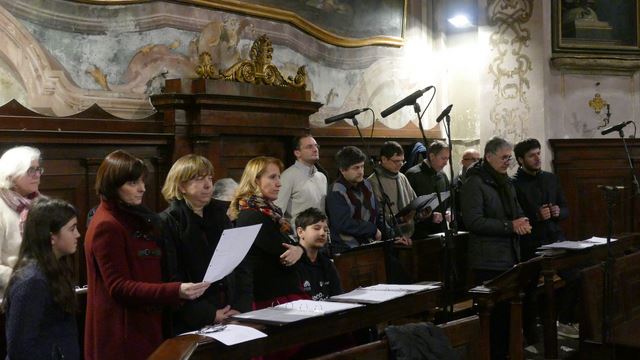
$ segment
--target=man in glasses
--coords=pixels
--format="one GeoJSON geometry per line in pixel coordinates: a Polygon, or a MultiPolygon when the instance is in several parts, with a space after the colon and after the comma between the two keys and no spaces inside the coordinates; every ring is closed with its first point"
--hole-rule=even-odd
{"type": "MultiPolygon", "coordinates": [[[[520,236],[531,233],[531,227],[517,200],[516,192],[507,173],[512,159],[512,145],[504,139],[495,136],[485,144],[484,159],[471,167],[466,174],[467,178],[462,187],[461,201],[465,227],[470,233],[468,254],[469,262],[474,274],[476,285],[499,275],[512,267],[520,261],[520,236]]],[[[492,358],[506,358],[509,332],[508,327],[509,321],[508,304],[500,303],[495,307],[491,317],[491,346],[492,358]]]]}
{"type": "Polygon", "coordinates": [[[325,209],[325,200],[327,193],[327,178],[322,172],[318,171],[316,164],[319,159],[319,146],[314,138],[310,135],[295,138],[293,144],[296,162],[282,173],[281,178],[281,187],[275,204],[283,210],[285,218],[293,224],[298,213],[310,207],[314,207],[324,211],[325,209]]]}

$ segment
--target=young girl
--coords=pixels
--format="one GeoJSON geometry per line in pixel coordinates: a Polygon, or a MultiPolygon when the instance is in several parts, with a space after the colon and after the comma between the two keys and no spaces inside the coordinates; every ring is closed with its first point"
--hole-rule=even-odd
{"type": "Polygon", "coordinates": [[[50,199],[39,199],[31,209],[25,222],[23,238],[17,262],[4,295],[3,309],[6,313],[6,334],[9,359],[80,359],[77,327],[75,318],[76,302],[71,270],[61,258],[76,252],[78,237],[76,210],[65,201],[50,199]]]}

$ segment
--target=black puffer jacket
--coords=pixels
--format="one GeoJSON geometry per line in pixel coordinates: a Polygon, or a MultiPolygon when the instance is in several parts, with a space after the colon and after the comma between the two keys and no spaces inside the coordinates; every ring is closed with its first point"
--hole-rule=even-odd
{"type": "Polygon", "coordinates": [[[515,213],[509,218],[501,200],[497,183],[486,168],[482,159],[467,171],[467,178],[462,187],[461,200],[464,224],[470,233],[469,258],[471,268],[476,269],[504,271],[519,262],[520,255],[519,237],[513,232],[512,220],[525,216],[515,196],[516,192],[511,183],[509,183],[513,196],[511,206],[515,213]]]}

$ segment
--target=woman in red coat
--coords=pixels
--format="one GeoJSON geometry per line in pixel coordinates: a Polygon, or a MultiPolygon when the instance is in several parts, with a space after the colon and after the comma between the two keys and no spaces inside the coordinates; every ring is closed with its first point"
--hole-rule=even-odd
{"type": "Polygon", "coordinates": [[[163,342],[162,321],[163,305],[179,304],[180,299],[193,299],[199,297],[208,287],[208,283],[162,283],[161,269],[160,222],[157,215],[141,204],[145,190],[144,179],[147,169],[143,161],[119,149],[107,156],[98,169],[95,187],[101,202],[89,225],[85,240],[88,285],[87,312],[85,328],[84,353],[86,360],[121,359],[145,359],[163,342]]]}

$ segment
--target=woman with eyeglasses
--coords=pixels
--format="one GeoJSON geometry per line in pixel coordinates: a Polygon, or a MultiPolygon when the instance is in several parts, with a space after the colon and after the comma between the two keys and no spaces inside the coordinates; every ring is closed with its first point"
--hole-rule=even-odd
{"type": "Polygon", "coordinates": [[[210,284],[203,283],[162,282],[161,260],[162,224],[159,216],[143,205],[143,196],[146,190],[144,180],[148,170],[143,161],[124,151],[118,150],[106,156],[97,172],[95,188],[101,199],[100,204],[88,228],[85,241],[88,286],[84,346],[85,360],[124,359],[146,359],[163,342],[163,311],[166,305],[178,306],[182,300],[192,300],[202,295],[210,284]]]}
{"type": "MultiPolygon", "coordinates": [[[[165,227],[166,276],[168,281],[178,281],[199,282],[203,279],[223,231],[232,227],[225,209],[215,205],[212,200],[214,168],[209,160],[199,155],[191,154],[182,157],[175,162],[169,171],[161,193],[170,205],[160,215],[165,227]]],[[[227,276],[222,280],[212,284],[202,296],[194,301],[183,303],[172,312],[172,334],[177,335],[182,333],[199,329],[207,325],[221,322],[230,316],[240,313],[230,307],[230,289],[233,285],[232,276],[227,276]]]]}
{"type": "Polygon", "coordinates": [[[0,296],[5,292],[12,271],[17,261],[22,238],[24,223],[32,204],[40,195],[39,191],[40,179],[44,169],[40,165],[40,153],[38,149],[26,146],[19,146],[7,150],[0,158],[0,296]]]}

